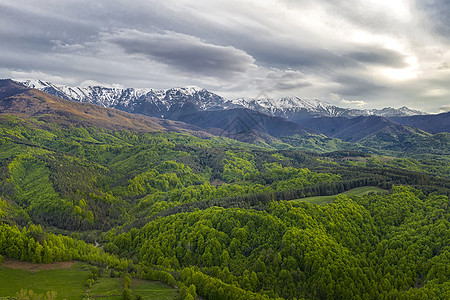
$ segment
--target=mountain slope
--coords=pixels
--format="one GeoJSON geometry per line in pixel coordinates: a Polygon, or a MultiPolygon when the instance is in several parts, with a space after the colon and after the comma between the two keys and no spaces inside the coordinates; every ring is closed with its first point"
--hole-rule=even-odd
{"type": "Polygon", "coordinates": [[[385,127],[396,124],[394,122],[382,117],[376,116],[365,117],[361,116],[356,118],[334,117],[324,117],[298,121],[302,125],[317,131],[330,137],[338,138],[350,142],[356,142],[363,138],[376,132],[385,127]]]}
{"type": "MultiPolygon", "coordinates": [[[[158,100],[164,99],[165,106],[158,106],[159,108],[163,107],[166,119],[145,117],[134,114],[129,114],[116,109],[102,108],[97,105],[64,100],[35,89],[28,89],[14,98],[14,108],[7,110],[3,109],[3,113],[19,113],[29,110],[27,114],[34,116],[39,115],[39,119],[45,118],[60,123],[70,123],[74,120],[83,120],[83,124],[112,128],[126,128],[134,130],[169,130],[199,135],[201,129],[215,135],[223,136],[245,142],[275,142],[277,137],[283,136],[312,134],[302,126],[280,117],[271,116],[260,112],[242,108],[238,108],[223,110],[218,110],[217,97],[205,90],[199,90],[195,88],[188,89],[175,89],[169,90],[158,100]],[[47,109],[47,97],[53,103],[51,108],[47,109]],[[205,98],[212,100],[205,102],[200,101],[205,98]],[[23,103],[25,99],[33,103],[23,103]]],[[[104,105],[112,103],[129,103],[128,107],[134,110],[138,107],[144,107],[157,106],[142,98],[143,102],[139,104],[123,101],[115,102],[109,97],[102,97],[104,105]]],[[[154,95],[155,91],[148,91],[147,96],[154,95]]],[[[78,92],[81,90],[68,90],[78,92]]]]}
{"type": "MultiPolygon", "coordinates": [[[[1,80],[0,85],[0,113],[16,115],[23,117],[33,117],[41,121],[51,122],[70,126],[74,125],[93,126],[108,129],[142,131],[172,131],[192,134],[203,137],[215,135],[223,136],[246,142],[266,141],[275,141],[275,137],[306,133],[305,129],[299,125],[282,118],[270,116],[259,112],[241,108],[226,110],[199,110],[198,105],[189,101],[182,103],[172,103],[170,109],[165,112],[169,119],[164,119],[127,113],[116,109],[106,108],[91,104],[65,100],[36,89],[29,88],[10,80],[1,80]]],[[[166,94],[165,99],[175,99],[177,94],[180,98],[180,93],[172,91],[166,94]]]]}
{"type": "Polygon", "coordinates": [[[225,110],[205,111],[198,110],[192,103],[186,103],[181,107],[168,112],[168,117],[177,120],[198,126],[202,128],[219,128],[231,133],[242,134],[252,131],[257,131],[264,134],[268,134],[275,137],[305,133],[308,131],[303,127],[284,118],[267,115],[257,111],[243,108],[237,108],[225,110]]]}
{"type": "Polygon", "coordinates": [[[398,123],[402,124],[407,125],[421,129],[431,133],[450,132],[450,112],[446,112],[448,113],[443,113],[435,115],[423,115],[419,116],[399,117],[395,117],[389,118],[398,123]]]}
{"type": "Polygon", "coordinates": [[[194,133],[208,137],[207,133],[203,132],[197,127],[179,122],[165,120],[132,114],[117,110],[108,108],[104,108],[91,104],[65,100],[48,94],[42,91],[36,89],[28,88],[11,80],[0,80],[0,113],[14,115],[22,117],[32,117],[42,121],[56,123],[67,126],[93,126],[101,128],[119,130],[128,130],[152,132],[169,130],[179,132],[194,133]]]}
{"type": "MultiPolygon", "coordinates": [[[[325,117],[299,121],[299,123],[305,126],[329,137],[340,139],[347,142],[357,143],[373,149],[379,149],[419,155],[431,154],[438,155],[449,155],[450,146],[449,141],[450,134],[446,133],[434,134],[407,125],[399,124],[389,119],[378,116],[361,116],[353,118],[335,117],[325,117]]],[[[427,119],[432,116],[421,116],[427,119]]],[[[441,119],[445,120],[441,115],[441,119]]]]}
{"type": "Polygon", "coordinates": [[[445,133],[431,134],[416,128],[404,125],[391,125],[385,127],[378,131],[361,139],[358,142],[368,147],[376,148],[385,150],[411,154],[422,156],[429,156],[434,155],[448,157],[450,156],[450,133],[445,133]]]}

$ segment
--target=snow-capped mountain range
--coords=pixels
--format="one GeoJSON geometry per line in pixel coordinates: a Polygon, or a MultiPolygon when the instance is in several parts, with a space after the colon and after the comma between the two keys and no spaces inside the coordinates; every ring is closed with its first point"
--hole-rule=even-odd
{"type": "Polygon", "coordinates": [[[405,107],[397,109],[393,108],[373,109],[357,109],[341,108],[320,100],[308,100],[295,97],[285,97],[273,99],[261,99],[241,98],[229,100],[222,97],[205,89],[193,86],[163,90],[124,88],[117,88],[97,86],[79,87],[71,87],[38,80],[28,80],[20,82],[31,88],[35,88],[64,99],[95,104],[105,107],[114,108],[129,112],[164,118],[169,113],[181,108],[187,103],[193,104],[197,110],[209,111],[238,108],[246,108],[275,116],[281,116],[293,121],[306,118],[317,117],[352,117],[376,115],[386,117],[395,117],[419,115],[424,115],[425,113],[405,107]]]}

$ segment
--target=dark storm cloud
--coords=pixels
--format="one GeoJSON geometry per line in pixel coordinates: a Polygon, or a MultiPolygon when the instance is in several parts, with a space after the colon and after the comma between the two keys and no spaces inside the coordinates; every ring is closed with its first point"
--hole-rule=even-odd
{"type": "Polygon", "coordinates": [[[374,47],[368,48],[367,48],[359,50],[361,51],[346,53],[344,54],[347,58],[362,64],[371,64],[375,65],[388,66],[394,68],[403,68],[407,66],[405,60],[406,56],[398,52],[387,49],[382,49],[374,47]]]}
{"type": "Polygon", "coordinates": [[[38,76],[42,79],[57,79],[62,83],[78,84],[90,80],[103,83],[137,87],[166,88],[183,85],[199,85],[219,93],[227,92],[227,97],[251,96],[267,90],[273,97],[291,95],[329,100],[331,95],[337,95],[343,99],[367,99],[368,105],[384,105],[383,99],[394,99],[405,106],[413,100],[435,109],[448,104],[448,82],[450,1],[442,0],[394,0],[366,0],[262,0],[258,1],[236,0],[164,0],[96,0],[65,0],[1,0],[0,5],[0,77],[19,76],[23,78],[38,76]],[[427,90],[421,99],[419,87],[427,90]],[[432,95],[432,100],[426,100],[426,95],[432,95]]]}
{"type": "Polygon", "coordinates": [[[341,74],[336,74],[329,80],[337,83],[341,86],[335,89],[336,93],[347,96],[351,96],[368,95],[381,92],[386,88],[382,85],[369,77],[348,73],[339,73],[341,74]]]}
{"type": "Polygon", "coordinates": [[[203,41],[195,37],[173,32],[155,33],[145,33],[134,30],[123,30],[105,39],[119,46],[126,52],[130,54],[141,54],[153,60],[165,63],[175,68],[191,72],[210,76],[225,77],[229,77],[241,73],[245,73],[254,64],[254,59],[243,51],[232,47],[227,47],[210,44],[203,41]]]}

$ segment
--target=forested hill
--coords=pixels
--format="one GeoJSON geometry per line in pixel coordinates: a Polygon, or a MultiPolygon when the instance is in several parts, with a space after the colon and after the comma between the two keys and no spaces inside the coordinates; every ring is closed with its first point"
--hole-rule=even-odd
{"type": "MultiPolygon", "coordinates": [[[[0,261],[5,257],[41,263],[76,259],[87,262],[113,275],[163,281],[176,288],[181,299],[203,298],[210,299],[448,299],[450,295],[450,218],[449,207],[450,181],[448,160],[399,158],[351,150],[320,153],[289,148],[280,149],[261,143],[255,145],[210,135],[191,128],[179,127],[183,123],[170,123],[177,132],[152,119],[50,97],[41,92],[2,81],[0,103],[0,261]],[[340,195],[332,202],[322,205],[311,204],[313,196],[328,196],[348,192],[357,187],[364,187],[375,192],[364,195],[340,195]]],[[[126,296],[133,287],[123,286],[126,296]]],[[[90,283],[96,284],[94,274],[90,283]]]]}

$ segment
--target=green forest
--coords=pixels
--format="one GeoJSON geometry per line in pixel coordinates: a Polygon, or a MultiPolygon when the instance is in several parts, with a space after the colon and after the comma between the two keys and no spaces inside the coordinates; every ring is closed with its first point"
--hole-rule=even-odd
{"type": "MultiPolygon", "coordinates": [[[[31,118],[0,115],[0,261],[11,259],[45,264],[73,260],[88,263],[90,272],[86,284],[90,288],[109,278],[121,278],[121,299],[143,299],[142,295],[133,291],[132,280],[160,281],[177,290],[175,299],[450,299],[450,160],[444,156],[417,156],[398,155],[394,152],[347,150],[329,152],[282,146],[244,143],[222,137],[202,138],[175,132],[147,132],[105,129],[100,127],[60,125],[31,118]],[[323,204],[315,204],[305,200],[318,196],[335,196],[323,204]],[[345,192],[362,187],[374,187],[375,191],[358,195],[345,192]]],[[[19,299],[29,287],[23,285],[15,294],[1,296],[19,299]]],[[[51,292],[46,299],[54,299],[51,292]]]]}

